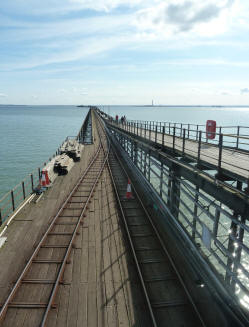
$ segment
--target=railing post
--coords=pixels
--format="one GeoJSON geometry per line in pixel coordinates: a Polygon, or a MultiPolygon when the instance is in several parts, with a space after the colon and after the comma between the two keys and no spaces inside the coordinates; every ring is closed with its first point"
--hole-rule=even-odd
{"type": "Polygon", "coordinates": [[[32,192],[34,189],[33,178],[33,174],[29,175],[31,176],[31,182],[32,192]]]}
{"type": "Polygon", "coordinates": [[[26,197],[25,191],[25,187],[24,182],[22,182],[22,186],[23,196],[24,201],[26,197]]]}
{"type": "Polygon", "coordinates": [[[196,136],[196,142],[198,139],[198,133],[199,125],[197,125],[196,136]]]}
{"type": "Polygon", "coordinates": [[[239,146],[239,138],[240,130],[240,126],[238,126],[237,129],[237,134],[236,147],[238,150],[239,146]]]}
{"type": "Polygon", "coordinates": [[[173,128],[173,152],[175,152],[175,125],[173,128]]]}
{"type": "Polygon", "coordinates": [[[219,137],[219,151],[218,166],[218,174],[221,173],[221,169],[222,155],[223,139],[223,134],[220,134],[219,137]]]}
{"type": "Polygon", "coordinates": [[[140,135],[142,138],[142,128],[143,130],[142,126],[143,128],[142,123],[140,123],[141,128],[140,126],[141,130],[140,131],[140,135]]]}
{"type": "Polygon", "coordinates": [[[184,154],[185,148],[185,138],[186,130],[184,127],[183,132],[183,137],[182,150],[182,154],[184,154]]]}
{"type": "Polygon", "coordinates": [[[170,136],[171,124],[171,123],[169,123],[169,134],[170,136]]]}
{"type": "Polygon", "coordinates": [[[161,162],[161,166],[160,179],[160,187],[159,188],[160,196],[162,199],[162,193],[163,179],[163,171],[164,165],[163,167],[163,162],[161,162]]]}
{"type": "Polygon", "coordinates": [[[13,190],[11,190],[11,194],[12,206],[13,212],[15,209],[15,203],[14,198],[14,194],[13,190]]]}
{"type": "Polygon", "coordinates": [[[151,124],[150,122],[149,129],[149,140],[151,140],[151,124]]]}
{"type": "Polygon", "coordinates": [[[163,126],[163,130],[162,139],[162,145],[164,146],[165,130],[165,126],[163,126]]]}
{"type": "Polygon", "coordinates": [[[188,124],[188,140],[189,138],[190,128],[190,124],[188,124]]]}
{"type": "Polygon", "coordinates": [[[156,124],[155,133],[155,143],[157,143],[157,126],[156,124]]]}
{"type": "Polygon", "coordinates": [[[180,133],[180,137],[182,137],[182,126],[183,124],[181,122],[180,126],[181,125],[180,133]]]}
{"type": "Polygon", "coordinates": [[[139,124],[137,121],[137,131],[136,135],[138,135],[138,131],[139,127],[138,128],[139,124]]]}
{"type": "Polygon", "coordinates": [[[196,232],[197,215],[198,211],[198,204],[197,206],[199,199],[199,188],[200,187],[196,186],[195,194],[194,209],[193,221],[192,226],[193,224],[192,231],[192,236],[193,240],[195,240],[196,232]]]}
{"type": "Polygon", "coordinates": [[[197,162],[198,166],[200,163],[200,159],[201,149],[202,135],[202,131],[199,131],[199,136],[198,145],[198,149],[197,162]]]}

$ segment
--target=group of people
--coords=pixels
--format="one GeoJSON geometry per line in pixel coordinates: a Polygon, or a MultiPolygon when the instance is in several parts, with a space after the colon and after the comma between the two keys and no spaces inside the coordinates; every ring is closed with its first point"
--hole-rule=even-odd
{"type": "Polygon", "coordinates": [[[126,121],[126,119],[125,115],[121,117],[121,122],[123,125],[126,121]]]}
{"type": "MultiPolygon", "coordinates": [[[[120,120],[123,125],[126,121],[126,117],[124,116],[126,115],[122,116],[120,120]]],[[[117,123],[119,122],[119,118],[117,114],[115,118],[115,119],[117,123]]]]}

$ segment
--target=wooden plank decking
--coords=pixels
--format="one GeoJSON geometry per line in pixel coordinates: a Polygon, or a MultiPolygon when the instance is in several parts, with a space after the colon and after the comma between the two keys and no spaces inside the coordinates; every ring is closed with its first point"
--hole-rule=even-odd
{"type": "MultiPolygon", "coordinates": [[[[87,215],[81,228],[70,257],[71,261],[67,264],[64,276],[64,282],[59,288],[56,299],[57,308],[50,311],[46,327],[101,326],[147,326],[149,321],[146,311],[146,307],[136,272],[132,264],[133,262],[127,250],[125,237],[123,236],[116,207],[116,203],[107,169],[106,167],[102,176],[88,210],[87,215]]],[[[59,177],[38,204],[31,203],[18,213],[5,234],[7,241],[0,251],[0,303],[3,303],[22,270],[48,225],[51,218],[55,213],[79,177],[85,169],[98,144],[98,137],[96,131],[93,136],[96,141],[94,145],[85,146],[81,161],[75,165],[68,175],[59,177]]],[[[29,319],[28,310],[12,308],[1,325],[5,327],[35,327],[37,322],[29,319]]],[[[42,292],[37,295],[37,302],[41,301],[49,286],[45,285],[42,292]]],[[[49,279],[51,271],[42,273],[42,278],[49,279]]],[[[37,321],[39,317],[39,309],[32,309],[37,311],[37,321]]],[[[34,287],[34,294],[38,291],[34,287]]]]}

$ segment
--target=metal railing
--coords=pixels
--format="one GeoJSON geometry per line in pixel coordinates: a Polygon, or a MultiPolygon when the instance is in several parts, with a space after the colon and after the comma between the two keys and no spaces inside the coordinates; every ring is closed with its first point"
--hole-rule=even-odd
{"type": "MultiPolygon", "coordinates": [[[[249,135],[243,134],[236,135],[229,132],[225,134],[221,133],[214,133],[214,139],[207,139],[205,130],[200,130],[200,126],[204,127],[204,125],[195,125],[196,129],[191,129],[189,123],[188,129],[184,128],[184,124],[180,124],[183,126],[178,127],[177,124],[168,123],[137,121],[126,121],[122,123],[119,121],[115,121],[109,117],[108,118],[107,122],[132,134],[156,143],[161,144],[169,149],[178,156],[186,156],[194,158],[198,164],[203,163],[216,168],[220,174],[224,170],[241,177],[244,182],[247,182],[249,175],[249,162],[248,158],[249,152],[249,135]]],[[[240,132],[244,128],[249,128],[240,126],[235,129],[240,132]]],[[[230,129],[234,127],[223,127],[223,130],[230,129]]],[[[220,126],[217,130],[222,130],[220,126]]]]}
{"type": "MultiPolygon", "coordinates": [[[[224,283],[234,297],[237,297],[244,306],[249,310],[249,275],[248,271],[249,261],[249,229],[246,215],[240,214],[227,205],[218,200],[212,195],[205,192],[199,187],[195,185],[193,180],[188,180],[179,175],[170,164],[164,164],[154,157],[157,153],[156,148],[154,152],[151,147],[146,150],[137,143],[131,135],[124,135],[121,130],[117,130],[114,126],[110,125],[111,135],[122,148],[130,159],[140,171],[143,176],[150,184],[166,205],[172,218],[177,222],[188,236],[188,239],[195,244],[196,248],[206,262],[210,265],[217,276],[222,277],[224,283]]],[[[126,125],[135,129],[137,125],[126,125]]]]}
{"type": "Polygon", "coordinates": [[[222,146],[238,150],[245,151],[249,152],[249,126],[216,126],[216,132],[212,133],[214,138],[212,139],[207,139],[206,134],[206,125],[202,124],[194,124],[175,122],[148,121],[140,120],[128,120],[124,119],[122,123],[121,118],[117,121],[111,116],[99,110],[99,112],[103,118],[107,119],[109,122],[114,123],[128,131],[137,134],[139,130],[141,136],[145,135],[150,133],[171,135],[172,137],[176,137],[183,138],[188,140],[197,141],[201,138],[201,142],[205,142],[211,144],[219,146],[221,142],[220,135],[222,135],[222,146]]]}

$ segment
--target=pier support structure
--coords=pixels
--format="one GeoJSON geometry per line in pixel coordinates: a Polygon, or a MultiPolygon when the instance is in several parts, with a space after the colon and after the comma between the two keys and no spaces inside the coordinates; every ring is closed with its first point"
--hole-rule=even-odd
{"type": "MultiPolygon", "coordinates": [[[[249,287],[245,286],[243,278],[247,278],[249,283],[249,275],[245,264],[245,259],[249,261],[249,250],[245,244],[245,237],[249,237],[249,230],[246,224],[246,220],[249,215],[249,201],[247,197],[235,192],[214,177],[210,177],[201,170],[203,166],[199,160],[198,165],[193,165],[191,161],[182,161],[174,149],[171,153],[165,153],[163,147],[149,138],[145,140],[137,130],[137,124],[127,126],[127,131],[107,123],[108,130],[113,139],[123,150],[123,155],[137,170],[136,174],[139,172],[167,208],[164,213],[166,222],[168,215],[177,227],[194,247],[201,259],[216,272],[218,276],[222,276],[225,287],[231,294],[235,295],[235,285],[237,290],[236,295],[240,297],[249,296],[249,287]]],[[[159,138],[156,127],[150,123],[147,135],[152,134],[152,130],[156,131],[156,138],[159,138]]],[[[242,188],[242,183],[238,181],[237,186],[239,192],[242,188]]],[[[172,135],[175,135],[174,126],[172,135]]],[[[219,176],[223,173],[220,169],[219,176]]],[[[187,132],[183,130],[185,137],[187,132]]],[[[156,204],[157,209],[160,204],[156,204]]],[[[198,135],[199,139],[201,131],[198,135]]]]}

